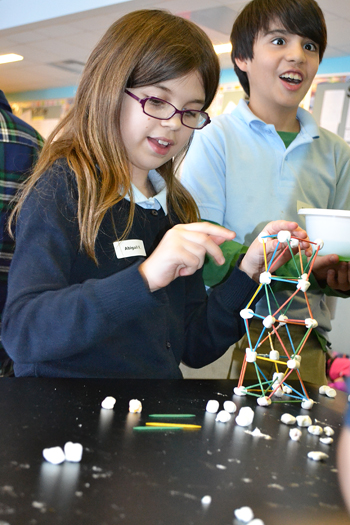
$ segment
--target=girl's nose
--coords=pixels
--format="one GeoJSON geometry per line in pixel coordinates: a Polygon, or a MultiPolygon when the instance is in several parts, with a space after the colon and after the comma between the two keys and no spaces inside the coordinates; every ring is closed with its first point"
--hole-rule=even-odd
{"type": "Polygon", "coordinates": [[[164,127],[168,127],[173,130],[175,130],[179,129],[182,125],[181,119],[181,115],[177,113],[175,113],[171,118],[166,120],[162,120],[161,122],[164,127]]]}

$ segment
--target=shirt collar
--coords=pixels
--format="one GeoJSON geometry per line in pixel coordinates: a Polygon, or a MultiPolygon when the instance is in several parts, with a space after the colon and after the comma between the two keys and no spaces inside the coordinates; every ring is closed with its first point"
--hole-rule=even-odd
{"type": "MultiPolygon", "coordinates": [[[[134,202],[140,206],[146,208],[157,208],[161,207],[167,216],[167,190],[165,180],[159,174],[156,170],[151,170],[148,175],[149,178],[156,192],[155,196],[149,198],[145,197],[139,189],[133,184],[131,184],[133,195],[134,202]]],[[[128,194],[125,198],[130,201],[130,196],[128,194]]]]}
{"type": "MultiPolygon", "coordinates": [[[[301,131],[309,135],[313,138],[319,138],[319,128],[315,120],[311,114],[307,111],[300,107],[299,107],[297,111],[297,119],[300,121],[301,131]]],[[[270,127],[272,126],[267,124],[256,116],[250,109],[247,101],[241,99],[238,104],[236,110],[241,114],[242,118],[246,121],[248,125],[252,125],[252,124],[270,127]]]]}

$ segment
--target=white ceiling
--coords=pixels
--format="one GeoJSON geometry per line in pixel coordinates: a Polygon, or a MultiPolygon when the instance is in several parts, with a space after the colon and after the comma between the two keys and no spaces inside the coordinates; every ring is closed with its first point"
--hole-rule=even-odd
{"type": "MultiPolygon", "coordinates": [[[[0,65],[0,88],[7,93],[76,85],[79,80],[79,73],[69,72],[51,64],[71,60],[84,63],[94,46],[113,21],[129,11],[144,8],[161,8],[188,17],[203,28],[215,44],[228,42],[231,26],[237,14],[248,0],[162,0],[132,0],[111,6],[5,30],[0,31],[0,54],[17,53],[25,57],[23,61],[10,64],[0,65]]],[[[317,0],[324,12],[328,28],[328,45],[325,57],[350,56],[350,0],[317,0]]],[[[222,68],[232,68],[229,54],[220,56],[222,68]]]]}

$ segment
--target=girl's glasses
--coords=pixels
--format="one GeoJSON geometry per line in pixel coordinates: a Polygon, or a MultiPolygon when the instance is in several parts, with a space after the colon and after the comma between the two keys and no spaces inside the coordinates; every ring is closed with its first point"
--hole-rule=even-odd
{"type": "Polygon", "coordinates": [[[149,97],[141,99],[126,89],[124,92],[136,100],[141,104],[144,114],[160,120],[169,120],[176,114],[180,114],[181,118],[181,123],[185,126],[192,129],[201,129],[205,126],[210,123],[210,117],[206,112],[197,110],[179,110],[170,103],[156,97],[149,97]]]}

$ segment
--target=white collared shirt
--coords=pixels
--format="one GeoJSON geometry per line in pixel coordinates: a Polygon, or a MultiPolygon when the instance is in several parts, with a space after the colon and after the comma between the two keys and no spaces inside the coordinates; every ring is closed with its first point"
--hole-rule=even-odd
{"type": "MultiPolygon", "coordinates": [[[[149,179],[151,182],[156,192],[155,196],[148,198],[133,184],[131,184],[133,194],[134,202],[141,207],[145,209],[153,209],[158,210],[162,208],[166,216],[167,214],[167,205],[166,201],[167,197],[167,191],[166,184],[164,180],[159,174],[156,170],[151,170],[148,175],[149,179]]],[[[125,199],[130,200],[130,196],[126,194],[125,199]]]]}

